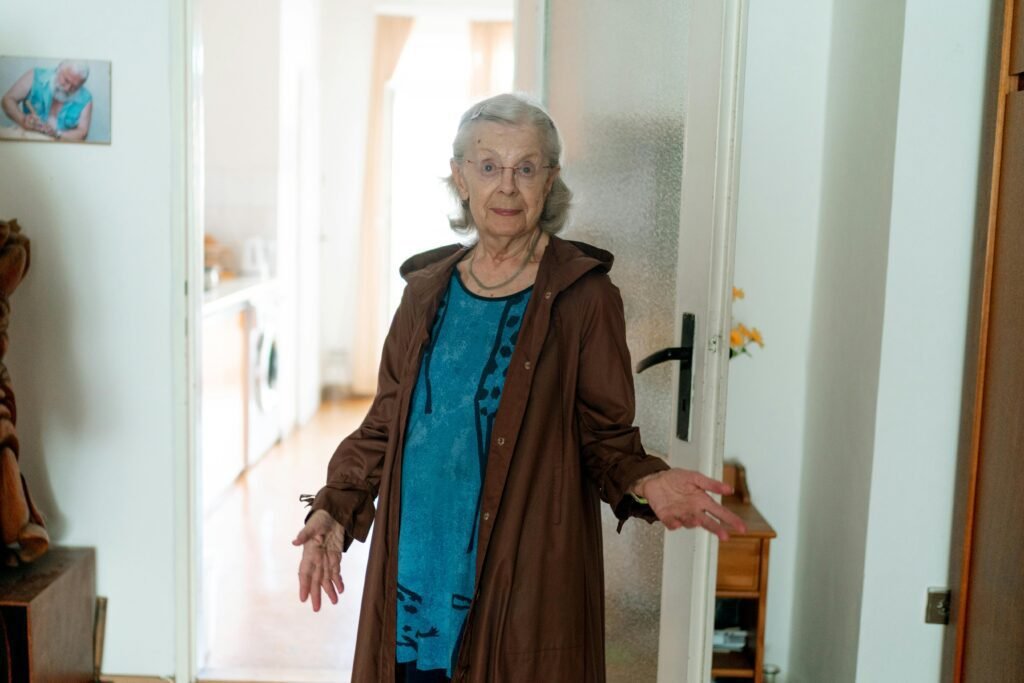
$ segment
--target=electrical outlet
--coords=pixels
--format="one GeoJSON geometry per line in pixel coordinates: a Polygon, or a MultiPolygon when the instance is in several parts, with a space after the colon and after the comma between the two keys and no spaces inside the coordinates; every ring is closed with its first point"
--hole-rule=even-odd
{"type": "Polygon", "coordinates": [[[951,593],[949,589],[945,588],[928,588],[925,623],[933,624],[948,624],[951,605],[951,593]]]}

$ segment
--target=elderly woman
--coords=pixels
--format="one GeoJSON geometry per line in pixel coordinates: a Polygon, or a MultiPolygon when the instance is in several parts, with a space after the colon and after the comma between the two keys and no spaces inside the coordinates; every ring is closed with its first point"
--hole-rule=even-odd
{"type": "Polygon", "coordinates": [[[339,444],[305,525],[292,543],[303,546],[299,575],[299,598],[319,610],[322,590],[333,604],[343,589],[340,558],[354,538],[364,542],[374,521],[353,669],[353,681],[604,682],[603,584],[600,500],[609,504],[620,521],[636,516],[672,529],[702,527],[723,538],[743,524],[708,495],[730,492],[726,485],[646,454],[634,425],[634,394],[621,297],[608,276],[613,256],[597,247],[556,237],[565,222],[571,193],[559,176],[560,139],[545,111],[516,95],[502,95],[479,102],[463,115],[454,142],[449,183],[460,198],[465,230],[476,232],[473,244],[442,247],[410,258],[400,269],[407,285],[383,348],[378,392],[362,425],[339,444]]]}

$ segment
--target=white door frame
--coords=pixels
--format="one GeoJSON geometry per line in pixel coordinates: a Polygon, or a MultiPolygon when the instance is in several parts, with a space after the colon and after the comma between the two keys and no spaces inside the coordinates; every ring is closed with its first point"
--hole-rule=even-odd
{"type": "MultiPolygon", "coordinates": [[[[721,474],[724,433],[738,157],[738,139],[747,0],[691,0],[691,33],[688,40],[688,65],[701,65],[687,73],[688,124],[685,145],[679,257],[696,245],[685,238],[687,225],[712,226],[710,243],[701,245],[709,256],[710,274],[698,290],[707,292],[705,301],[687,300],[686,272],[677,277],[677,321],[684,311],[698,312],[697,340],[694,351],[694,394],[707,397],[704,402],[694,402],[693,443],[683,443],[672,437],[671,463],[717,476],[721,474]],[[716,130],[716,135],[690,135],[696,131],[716,130]]],[[[197,297],[202,297],[203,272],[198,246],[202,239],[203,189],[201,83],[202,52],[196,0],[176,0],[171,7],[172,168],[174,189],[172,225],[185,227],[172,235],[173,271],[184,280],[184,290],[175,292],[171,308],[184,333],[175,338],[174,488],[175,604],[175,683],[192,683],[197,677],[198,613],[198,561],[201,538],[195,503],[200,409],[197,352],[201,344],[197,297]]],[[[710,680],[711,640],[717,543],[708,533],[666,533],[664,563],[658,677],[661,683],[710,680]]],[[[517,88],[544,92],[543,72],[546,0],[517,0],[517,50],[533,52],[526,72],[516,74],[517,88]]]]}
{"type": "MultiPolygon", "coordinates": [[[[683,442],[671,436],[670,464],[693,469],[717,478],[721,477],[724,445],[738,173],[738,142],[747,0],[695,0],[691,2],[686,82],[687,101],[676,301],[676,321],[687,311],[698,314],[693,357],[693,396],[704,397],[692,403],[691,442],[683,442]],[[707,254],[709,270],[695,270],[690,266],[693,252],[707,254]]],[[[665,537],[658,677],[660,683],[710,680],[714,606],[718,540],[708,533],[667,533],[665,537]]],[[[674,375],[672,395],[678,395],[678,375],[674,375]]]]}
{"type": "Polygon", "coordinates": [[[201,345],[200,305],[204,289],[203,263],[201,253],[204,199],[203,188],[203,129],[201,100],[202,46],[198,16],[198,0],[174,0],[171,4],[171,68],[170,78],[172,94],[172,226],[180,226],[171,236],[173,272],[185,285],[173,295],[172,310],[176,327],[182,333],[174,339],[174,432],[173,459],[175,590],[175,683],[191,683],[196,680],[198,664],[199,553],[201,534],[196,510],[199,493],[196,488],[201,427],[199,353],[201,345]]]}
{"type": "MultiPolygon", "coordinates": [[[[692,402],[691,442],[683,442],[671,434],[670,464],[693,469],[718,478],[722,472],[734,249],[740,100],[743,72],[747,0],[691,0],[686,79],[687,101],[675,319],[680,322],[684,312],[696,313],[697,324],[693,360],[693,395],[703,399],[692,402]],[[694,252],[707,255],[707,269],[694,269],[690,265],[694,252]]],[[[710,680],[712,631],[718,539],[706,533],[677,532],[665,534],[658,670],[658,683],[698,682],[710,680]]],[[[548,3],[553,0],[518,0],[516,8],[516,89],[547,95],[546,54],[548,3]]],[[[678,395],[678,374],[673,377],[672,396],[678,395]]]]}

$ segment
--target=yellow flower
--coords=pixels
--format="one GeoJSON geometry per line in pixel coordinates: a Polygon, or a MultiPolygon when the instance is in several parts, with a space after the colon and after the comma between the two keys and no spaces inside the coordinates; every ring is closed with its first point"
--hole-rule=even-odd
{"type": "MultiPolygon", "coordinates": [[[[761,332],[756,328],[749,328],[744,324],[733,320],[734,324],[730,332],[730,358],[743,354],[751,355],[748,350],[748,345],[752,342],[757,343],[760,347],[764,348],[764,341],[761,332]]],[[[745,293],[743,289],[733,285],[732,290],[733,301],[745,298],[745,293]]]]}
{"type": "Polygon", "coordinates": [[[730,346],[734,348],[738,348],[742,346],[744,342],[743,334],[737,329],[733,329],[730,334],[730,346]]]}
{"type": "Polygon", "coordinates": [[[762,336],[759,330],[755,327],[749,334],[749,338],[758,344],[762,349],[764,346],[764,344],[762,336]]]}

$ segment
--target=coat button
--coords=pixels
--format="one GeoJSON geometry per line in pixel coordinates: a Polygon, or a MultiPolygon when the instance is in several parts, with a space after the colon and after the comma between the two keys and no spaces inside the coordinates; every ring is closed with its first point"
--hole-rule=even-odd
{"type": "Polygon", "coordinates": [[[490,513],[488,512],[484,512],[482,517],[483,517],[484,522],[485,521],[489,520],[490,516],[490,513]]]}
{"type": "Polygon", "coordinates": [[[499,436],[496,440],[497,445],[502,446],[503,446],[505,442],[504,438],[499,436]]]}
{"type": "Polygon", "coordinates": [[[546,291],[544,294],[544,298],[546,299],[550,299],[552,295],[551,292],[552,291],[546,291]]]}
{"type": "Polygon", "coordinates": [[[524,367],[526,370],[530,370],[531,369],[531,365],[530,361],[525,361],[524,363],[524,367]]]}

